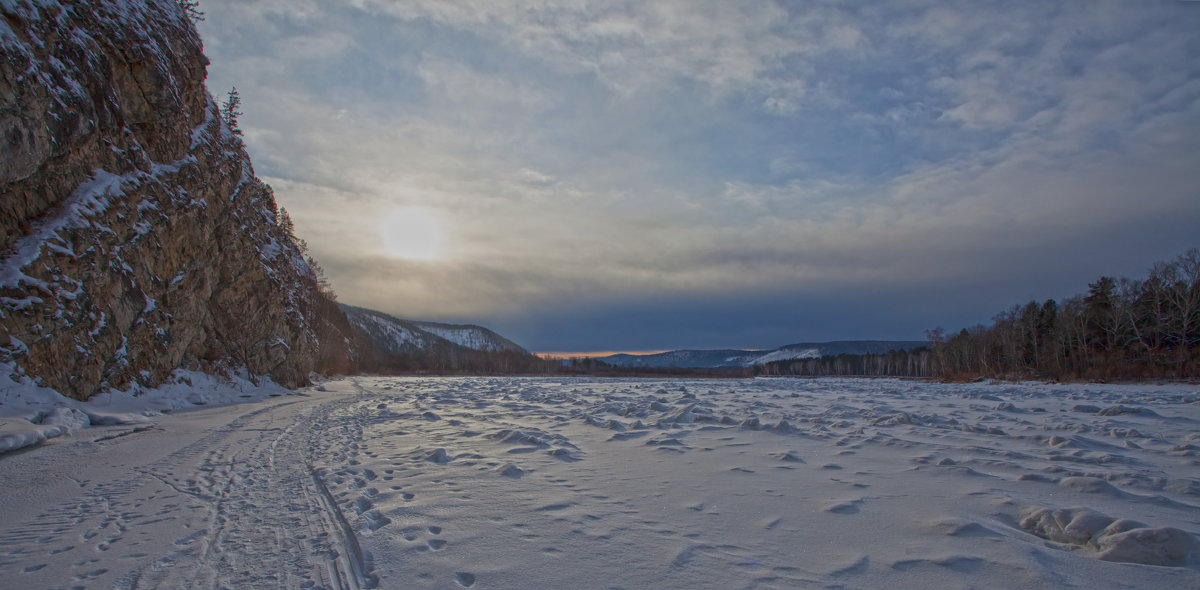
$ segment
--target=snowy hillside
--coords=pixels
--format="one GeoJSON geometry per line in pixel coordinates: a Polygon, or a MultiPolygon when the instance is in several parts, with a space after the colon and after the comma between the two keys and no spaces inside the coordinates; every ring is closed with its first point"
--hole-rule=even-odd
{"type": "Polygon", "coordinates": [[[430,335],[422,331],[409,328],[406,324],[383,314],[370,313],[368,310],[346,309],[347,316],[353,325],[367,332],[378,349],[388,352],[397,353],[413,349],[427,349],[436,341],[430,335]]]}
{"type": "Polygon", "coordinates": [[[613,365],[631,367],[668,367],[691,368],[751,367],[778,361],[834,356],[844,354],[882,354],[891,350],[916,348],[928,344],[921,341],[835,341],[823,343],[799,343],[784,346],[774,350],[678,350],[646,355],[617,354],[597,359],[613,365]]]}
{"type": "Polygon", "coordinates": [[[818,358],[822,355],[820,347],[816,348],[788,348],[776,350],[755,358],[750,363],[750,365],[760,365],[778,361],[812,358],[818,358]]]}
{"type": "Polygon", "coordinates": [[[524,351],[521,347],[486,328],[473,325],[458,325],[429,322],[411,322],[425,332],[438,336],[459,345],[473,350],[486,351],[524,351]]]}
{"type": "Polygon", "coordinates": [[[618,354],[597,359],[616,366],[643,367],[713,368],[718,367],[735,367],[750,366],[753,359],[761,355],[763,351],[731,350],[679,350],[660,353],[642,355],[618,354]]]}
{"type": "Polygon", "coordinates": [[[405,320],[372,310],[344,305],[343,310],[352,324],[366,332],[379,352],[386,354],[403,354],[431,350],[437,347],[461,348],[483,352],[510,352],[527,353],[523,348],[486,328],[473,325],[459,325],[405,320]]]}

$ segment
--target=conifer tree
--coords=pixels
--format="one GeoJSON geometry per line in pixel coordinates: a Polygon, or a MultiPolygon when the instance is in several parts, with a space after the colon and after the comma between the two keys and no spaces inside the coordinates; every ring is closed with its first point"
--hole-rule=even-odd
{"type": "Polygon", "coordinates": [[[193,21],[204,21],[204,13],[198,9],[199,2],[195,0],[177,0],[178,4],[184,12],[187,17],[193,21]]]}
{"type": "Polygon", "coordinates": [[[228,93],[227,99],[223,104],[221,108],[221,115],[231,132],[235,135],[241,136],[242,132],[238,126],[238,119],[243,113],[239,110],[240,106],[240,97],[235,86],[228,93]]]}
{"type": "Polygon", "coordinates": [[[296,241],[295,228],[293,221],[286,209],[281,207],[279,210],[278,225],[286,237],[294,242],[296,241]]]}
{"type": "Polygon", "coordinates": [[[1114,301],[1116,281],[1113,277],[1103,276],[1094,283],[1089,283],[1089,294],[1083,298],[1088,316],[1090,343],[1094,348],[1107,351],[1113,348],[1115,338],[1114,301]]]}

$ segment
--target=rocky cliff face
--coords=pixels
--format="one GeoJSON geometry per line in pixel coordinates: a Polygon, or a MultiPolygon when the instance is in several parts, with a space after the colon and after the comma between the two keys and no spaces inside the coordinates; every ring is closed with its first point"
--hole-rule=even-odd
{"type": "Polygon", "coordinates": [[[204,84],[207,62],[194,27],[174,0],[94,0],[86,3],[48,0],[3,0],[0,4],[0,306],[0,359],[64,394],[83,400],[106,387],[157,386],[177,367],[215,371],[241,366],[291,387],[304,383],[318,356],[315,278],[300,254],[276,224],[274,199],[269,187],[255,178],[240,138],[229,132],[204,84]]]}

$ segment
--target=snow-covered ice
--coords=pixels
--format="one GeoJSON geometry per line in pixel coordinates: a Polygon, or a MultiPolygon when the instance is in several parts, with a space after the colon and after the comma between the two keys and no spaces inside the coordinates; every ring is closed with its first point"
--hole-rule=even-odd
{"type": "MultiPolygon", "coordinates": [[[[152,416],[142,425],[91,426],[25,451],[0,455],[0,584],[7,587],[230,588],[884,588],[1200,588],[1200,393],[1194,385],[931,384],[899,380],[791,379],[720,380],[360,377],[323,383],[324,390],[152,416]]],[[[55,419],[72,425],[86,409],[64,406],[55,419]]]]}

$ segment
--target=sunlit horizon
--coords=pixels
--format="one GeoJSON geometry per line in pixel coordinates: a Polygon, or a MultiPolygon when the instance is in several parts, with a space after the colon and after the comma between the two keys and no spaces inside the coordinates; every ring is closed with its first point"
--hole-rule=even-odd
{"type": "Polygon", "coordinates": [[[658,354],[671,351],[667,350],[611,350],[609,351],[564,352],[534,352],[533,354],[545,359],[554,360],[558,360],[580,358],[597,358],[610,356],[620,354],[639,356],[658,354]]]}
{"type": "Polygon", "coordinates": [[[210,93],[239,89],[245,142],[258,175],[271,185],[342,301],[402,317],[486,325],[534,351],[770,347],[782,343],[860,339],[915,340],[931,328],[975,326],[1014,302],[1070,297],[1101,276],[1139,276],[1152,264],[1195,246],[1200,218],[1200,86],[1199,3],[1042,0],[957,2],[900,0],[888,3],[660,1],[568,3],[308,0],[296,9],[263,0],[205,0],[199,29],[207,56],[210,93]]]}

